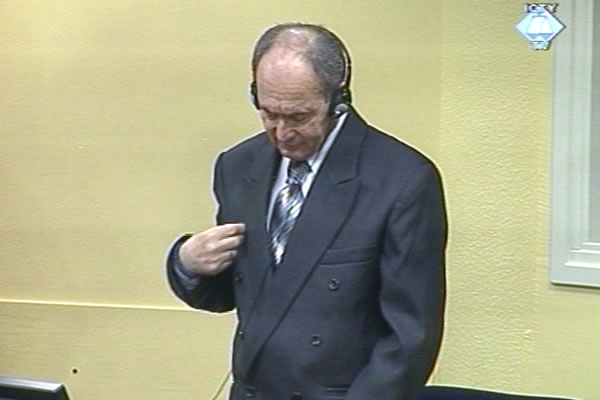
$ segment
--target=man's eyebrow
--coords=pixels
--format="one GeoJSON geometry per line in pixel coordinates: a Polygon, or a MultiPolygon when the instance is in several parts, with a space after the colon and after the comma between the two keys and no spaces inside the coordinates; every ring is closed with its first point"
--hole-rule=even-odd
{"type": "Polygon", "coordinates": [[[293,111],[288,113],[281,113],[275,112],[266,107],[262,106],[261,105],[261,110],[262,110],[268,114],[273,115],[278,115],[287,116],[285,117],[300,115],[309,114],[313,112],[313,110],[306,109],[296,110],[293,111]]]}
{"type": "Polygon", "coordinates": [[[269,114],[277,114],[268,108],[261,105],[260,109],[264,111],[269,114]]]}

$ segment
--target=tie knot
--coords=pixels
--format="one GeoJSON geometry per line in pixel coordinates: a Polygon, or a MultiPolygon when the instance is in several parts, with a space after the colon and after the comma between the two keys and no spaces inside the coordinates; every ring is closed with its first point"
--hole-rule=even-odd
{"type": "Polygon", "coordinates": [[[307,161],[303,160],[304,161],[291,161],[288,169],[288,173],[287,184],[298,184],[302,185],[306,177],[311,171],[311,169],[307,161]]]}

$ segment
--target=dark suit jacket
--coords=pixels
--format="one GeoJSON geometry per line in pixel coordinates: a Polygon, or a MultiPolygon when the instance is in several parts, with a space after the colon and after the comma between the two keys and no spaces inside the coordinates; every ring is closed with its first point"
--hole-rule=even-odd
{"type": "Polygon", "coordinates": [[[291,234],[282,264],[274,268],[267,241],[266,218],[272,183],[281,158],[264,133],[254,136],[220,155],[215,166],[214,189],[219,205],[217,223],[244,222],[247,230],[245,240],[232,267],[215,277],[203,277],[194,289],[186,289],[168,266],[169,281],[176,295],[192,307],[218,312],[236,309],[239,322],[234,341],[232,399],[284,400],[289,399],[408,400],[425,382],[437,355],[441,336],[445,293],[444,255],[446,240],[446,221],[443,195],[438,172],[429,160],[408,146],[366,124],[352,110],[315,179],[291,234]]]}

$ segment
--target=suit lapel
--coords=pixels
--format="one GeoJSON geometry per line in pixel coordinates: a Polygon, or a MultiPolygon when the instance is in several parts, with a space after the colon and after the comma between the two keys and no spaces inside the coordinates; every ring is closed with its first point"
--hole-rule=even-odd
{"type": "Polygon", "coordinates": [[[247,347],[246,368],[250,367],[259,350],[286,314],[294,299],[302,288],[321,257],[330,245],[350,213],[359,188],[358,171],[358,162],[361,145],[367,128],[352,112],[322,165],[305,201],[300,215],[289,238],[283,262],[276,269],[272,276],[272,283],[269,287],[268,299],[264,305],[265,310],[259,320],[248,321],[254,326],[247,330],[253,332],[248,337],[247,347]]]}
{"type": "Polygon", "coordinates": [[[257,152],[247,175],[249,187],[247,194],[246,238],[244,245],[247,250],[247,261],[246,268],[250,268],[244,276],[248,281],[248,288],[252,291],[248,294],[250,299],[255,299],[260,289],[262,278],[267,270],[272,264],[272,257],[269,250],[266,228],[266,218],[272,186],[276,171],[280,161],[280,156],[274,147],[266,142],[264,146],[257,152]]]}

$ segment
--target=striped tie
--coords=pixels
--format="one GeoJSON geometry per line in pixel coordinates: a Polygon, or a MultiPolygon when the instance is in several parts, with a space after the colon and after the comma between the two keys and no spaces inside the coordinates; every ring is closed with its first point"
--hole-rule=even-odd
{"type": "Polygon", "coordinates": [[[291,161],[288,171],[288,176],[285,185],[278,194],[273,208],[270,225],[270,246],[276,265],[280,264],[282,260],[289,235],[300,212],[304,198],[302,191],[302,185],[307,175],[311,171],[310,167],[306,161],[291,161]]]}

